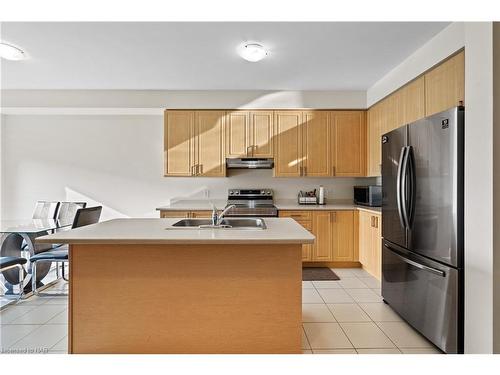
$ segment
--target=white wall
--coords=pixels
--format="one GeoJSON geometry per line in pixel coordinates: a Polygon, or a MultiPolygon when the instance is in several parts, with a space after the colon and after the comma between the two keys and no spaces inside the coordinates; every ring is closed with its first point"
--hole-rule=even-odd
{"type": "Polygon", "coordinates": [[[464,47],[465,37],[465,23],[461,22],[454,22],[427,42],[395,68],[383,77],[367,90],[367,107],[369,107],[389,94],[429,69],[436,64],[460,49],[464,47]]]}
{"type": "MultiPolygon", "coordinates": [[[[35,201],[39,199],[82,199],[103,204],[107,208],[102,217],[125,216],[156,216],[155,207],[166,204],[173,198],[181,196],[204,196],[199,192],[206,188],[212,198],[225,198],[229,187],[269,187],[275,189],[277,198],[295,198],[299,189],[311,189],[323,184],[327,189],[327,198],[351,199],[353,184],[375,183],[375,179],[333,178],[284,179],[272,177],[272,170],[250,171],[232,171],[229,178],[163,178],[163,117],[155,115],[3,115],[1,147],[3,175],[1,211],[5,219],[30,217],[35,201]]],[[[181,92],[178,99],[172,92],[93,92],[11,91],[4,92],[3,103],[8,108],[17,108],[19,114],[27,109],[22,106],[37,107],[50,106],[56,113],[66,107],[153,107],[163,102],[164,106],[192,108],[233,108],[246,105],[243,100],[252,99],[250,107],[364,108],[365,93],[317,93],[284,92],[259,96],[255,93],[241,92],[181,92]]]]}

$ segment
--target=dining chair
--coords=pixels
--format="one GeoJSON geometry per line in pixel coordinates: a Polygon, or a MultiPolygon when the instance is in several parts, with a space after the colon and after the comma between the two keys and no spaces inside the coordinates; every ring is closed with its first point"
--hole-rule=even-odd
{"type": "MultiPolygon", "coordinates": [[[[35,295],[43,297],[46,296],[63,296],[68,294],[66,293],[41,293],[37,291],[36,272],[37,263],[44,262],[62,262],[62,272],[64,280],[68,281],[65,276],[65,264],[69,262],[68,251],[68,246],[66,245],[56,250],[51,250],[37,254],[31,257],[30,260],[32,267],[32,290],[35,295]]],[[[102,210],[102,206],[95,206],[97,207],[81,208],[76,211],[73,223],[71,228],[73,229],[88,225],[98,223],[102,210]]]]}
{"type": "Polygon", "coordinates": [[[32,216],[32,219],[56,219],[57,217],[59,207],[60,203],[59,201],[42,201],[40,200],[36,202],[35,209],[32,216]]]}
{"type": "Polygon", "coordinates": [[[19,299],[23,298],[24,288],[24,282],[25,274],[23,265],[26,264],[27,260],[25,258],[13,256],[4,256],[0,258],[0,272],[6,271],[17,267],[19,274],[19,286],[20,290],[19,295],[19,299]]]}

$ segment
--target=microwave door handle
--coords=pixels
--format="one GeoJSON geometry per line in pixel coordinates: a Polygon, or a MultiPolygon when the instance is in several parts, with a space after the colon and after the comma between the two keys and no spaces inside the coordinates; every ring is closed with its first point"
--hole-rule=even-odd
{"type": "Polygon", "coordinates": [[[439,276],[444,277],[447,275],[444,271],[427,266],[411,260],[403,256],[397,252],[398,251],[386,243],[384,243],[384,246],[391,250],[394,255],[398,257],[404,262],[419,269],[424,270],[439,276]]]}
{"type": "Polygon", "coordinates": [[[400,153],[396,179],[396,190],[397,206],[398,214],[401,226],[406,229],[406,224],[404,218],[402,210],[402,176],[402,172],[404,157],[406,153],[406,147],[402,147],[400,153]]]}

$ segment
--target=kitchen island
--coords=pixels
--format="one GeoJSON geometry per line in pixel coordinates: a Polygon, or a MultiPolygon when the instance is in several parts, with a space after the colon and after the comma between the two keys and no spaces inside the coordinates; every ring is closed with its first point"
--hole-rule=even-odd
{"type": "Polygon", "coordinates": [[[69,320],[69,353],[301,353],[301,244],[314,243],[314,236],[290,218],[265,218],[267,229],[205,229],[172,227],[180,219],[117,219],[38,238],[39,243],[68,243],[70,255],[69,320]]]}

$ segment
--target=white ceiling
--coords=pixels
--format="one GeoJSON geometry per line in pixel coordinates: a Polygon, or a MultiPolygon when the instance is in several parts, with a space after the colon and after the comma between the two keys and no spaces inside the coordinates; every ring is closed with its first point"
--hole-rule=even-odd
{"type": "Polygon", "coordinates": [[[365,90],[445,27],[448,23],[415,22],[411,23],[366,23],[344,22],[311,23],[106,23],[1,23],[1,39],[25,49],[30,58],[24,61],[2,61],[2,89],[136,89],[183,90],[365,90]],[[245,40],[262,42],[270,51],[269,57],[258,63],[247,62],[236,55],[236,47],[245,40]]]}

